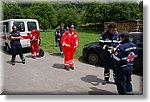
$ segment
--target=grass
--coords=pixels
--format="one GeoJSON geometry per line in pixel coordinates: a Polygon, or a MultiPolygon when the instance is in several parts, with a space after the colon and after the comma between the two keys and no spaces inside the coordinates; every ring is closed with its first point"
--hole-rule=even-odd
{"type": "MultiPolygon", "coordinates": [[[[95,42],[99,40],[100,34],[102,32],[90,31],[80,31],[82,30],[78,31],[77,32],[79,39],[79,46],[77,48],[76,55],[75,53],[75,58],[77,58],[77,59],[81,57],[82,56],[82,52],[84,45],[91,42],[95,42]]],[[[60,47],[55,47],[55,43],[54,32],[56,30],[49,30],[51,31],[47,31],[45,32],[41,31],[41,48],[48,52],[49,53],[57,55],[60,53],[59,48],[60,47]]]]}

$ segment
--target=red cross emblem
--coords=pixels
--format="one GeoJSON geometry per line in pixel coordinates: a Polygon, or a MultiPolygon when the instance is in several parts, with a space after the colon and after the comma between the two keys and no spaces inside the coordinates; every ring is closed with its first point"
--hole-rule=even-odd
{"type": "Polygon", "coordinates": [[[127,58],[127,61],[130,62],[134,60],[135,56],[134,52],[130,52],[127,58]]]}

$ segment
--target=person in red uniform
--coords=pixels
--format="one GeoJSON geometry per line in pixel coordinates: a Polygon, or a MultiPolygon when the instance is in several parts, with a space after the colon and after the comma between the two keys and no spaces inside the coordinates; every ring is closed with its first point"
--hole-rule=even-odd
{"type": "Polygon", "coordinates": [[[40,33],[37,29],[33,29],[35,30],[32,30],[29,36],[30,36],[31,50],[33,60],[34,58],[35,60],[35,56],[38,57],[39,57],[39,42],[38,42],[40,37],[40,33]],[[36,53],[36,54],[35,55],[35,53],[36,53]]]}
{"type": "Polygon", "coordinates": [[[62,36],[61,40],[62,48],[64,55],[64,68],[67,70],[71,69],[74,70],[74,64],[73,60],[75,52],[76,52],[76,48],[78,45],[78,36],[75,30],[75,29],[74,25],[71,25],[70,30],[65,32],[62,36]]]}

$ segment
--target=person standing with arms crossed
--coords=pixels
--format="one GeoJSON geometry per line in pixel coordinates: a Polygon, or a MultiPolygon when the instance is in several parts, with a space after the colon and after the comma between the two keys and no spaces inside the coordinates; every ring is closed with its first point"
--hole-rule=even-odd
{"type": "Polygon", "coordinates": [[[17,31],[17,27],[15,25],[13,26],[12,27],[12,32],[10,32],[10,38],[11,42],[10,43],[12,51],[12,55],[11,64],[14,65],[15,65],[15,59],[17,54],[19,54],[20,58],[21,59],[23,64],[25,64],[25,59],[23,55],[22,48],[22,46],[20,42],[20,38],[21,40],[22,38],[20,34],[21,33],[17,31]]]}

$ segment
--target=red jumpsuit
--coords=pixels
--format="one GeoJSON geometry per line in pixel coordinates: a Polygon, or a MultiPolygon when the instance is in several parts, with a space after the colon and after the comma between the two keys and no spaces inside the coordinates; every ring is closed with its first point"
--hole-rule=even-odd
{"type": "Polygon", "coordinates": [[[29,36],[30,36],[31,49],[32,57],[35,57],[35,54],[34,54],[36,51],[36,56],[39,56],[39,43],[38,43],[40,36],[40,32],[35,29],[33,30],[32,30],[29,36]]]}
{"type": "Polygon", "coordinates": [[[78,36],[75,31],[70,32],[72,31],[68,32],[67,30],[62,36],[61,40],[62,48],[64,55],[64,67],[67,68],[75,66],[74,65],[73,58],[76,51],[76,47],[78,46],[78,36]]]}

